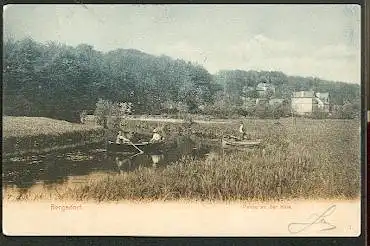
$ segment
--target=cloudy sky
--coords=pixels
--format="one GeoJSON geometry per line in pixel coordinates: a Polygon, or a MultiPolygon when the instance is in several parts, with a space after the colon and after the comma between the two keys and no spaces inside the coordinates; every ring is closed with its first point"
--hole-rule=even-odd
{"type": "Polygon", "coordinates": [[[325,79],[355,83],[360,83],[360,7],[355,5],[197,5],[66,5],[7,5],[4,14],[4,38],[11,36],[17,40],[27,36],[41,42],[52,40],[72,45],[87,43],[93,45],[97,50],[108,51],[118,48],[132,48],[156,55],[164,54],[176,58],[181,58],[201,64],[213,74],[222,69],[263,70],[278,70],[290,75],[313,76],[325,79]]]}

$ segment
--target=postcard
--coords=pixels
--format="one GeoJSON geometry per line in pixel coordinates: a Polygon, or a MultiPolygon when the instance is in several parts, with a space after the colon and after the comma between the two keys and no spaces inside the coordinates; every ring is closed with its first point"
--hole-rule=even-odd
{"type": "Polygon", "coordinates": [[[357,237],[361,234],[361,129],[361,9],[359,5],[198,5],[169,5],[127,4],[103,5],[78,3],[71,5],[43,4],[4,6],[3,99],[3,231],[7,236],[26,235],[70,235],[276,237],[357,237]]]}

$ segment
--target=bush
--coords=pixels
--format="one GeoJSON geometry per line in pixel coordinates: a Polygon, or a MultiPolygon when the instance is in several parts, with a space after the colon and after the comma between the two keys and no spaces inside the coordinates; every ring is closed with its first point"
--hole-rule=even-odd
{"type": "Polygon", "coordinates": [[[359,117],[360,111],[359,103],[358,102],[350,103],[348,102],[343,105],[333,105],[332,109],[331,118],[344,119],[353,119],[359,117]]]}
{"type": "Polygon", "coordinates": [[[324,119],[328,118],[328,115],[330,115],[326,112],[318,111],[314,111],[310,116],[310,118],[315,119],[324,119]]]}
{"type": "Polygon", "coordinates": [[[94,116],[95,116],[98,124],[104,126],[104,128],[109,128],[109,126],[115,129],[117,129],[121,128],[121,122],[124,117],[132,113],[133,111],[132,107],[132,103],[121,102],[119,103],[113,103],[107,100],[99,99],[99,100],[96,104],[96,108],[94,112],[94,116]]]}

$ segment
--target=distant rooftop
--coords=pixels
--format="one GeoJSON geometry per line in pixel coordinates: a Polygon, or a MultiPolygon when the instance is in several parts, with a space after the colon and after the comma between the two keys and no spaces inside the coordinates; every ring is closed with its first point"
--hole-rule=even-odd
{"type": "Polygon", "coordinates": [[[259,83],[256,88],[256,90],[266,90],[268,88],[273,88],[273,85],[272,85],[268,83],[264,83],[266,82],[262,83],[259,83]]]}
{"type": "Polygon", "coordinates": [[[318,98],[323,99],[328,99],[329,95],[329,93],[328,92],[324,93],[317,92],[316,95],[318,98]]]}
{"type": "Polygon", "coordinates": [[[293,97],[296,98],[313,98],[314,96],[314,92],[312,91],[300,91],[296,92],[293,92],[293,97]]]}
{"type": "Polygon", "coordinates": [[[272,98],[274,99],[270,99],[270,104],[276,104],[283,103],[284,99],[276,98],[272,98]]]}

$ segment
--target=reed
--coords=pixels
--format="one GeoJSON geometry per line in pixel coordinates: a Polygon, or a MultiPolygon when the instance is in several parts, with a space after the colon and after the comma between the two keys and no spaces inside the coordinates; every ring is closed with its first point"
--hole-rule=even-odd
{"type": "MultiPolygon", "coordinates": [[[[63,184],[57,185],[55,189],[46,188],[40,192],[9,190],[3,195],[8,199],[44,199],[114,201],[129,199],[134,200],[175,200],[179,199],[202,200],[269,200],[292,199],[347,199],[358,198],[360,194],[360,176],[359,123],[355,121],[299,119],[293,127],[288,120],[277,123],[273,121],[245,122],[252,133],[264,138],[264,151],[247,152],[237,151],[225,154],[219,153],[211,153],[207,158],[197,160],[185,157],[166,167],[154,169],[141,167],[130,173],[118,174],[103,174],[98,177],[91,178],[87,183],[75,185],[63,184]]],[[[194,125],[190,130],[214,136],[234,132],[235,125],[220,125],[206,124],[204,125],[194,125]]],[[[149,122],[132,123],[132,127],[147,129],[153,126],[149,122]]],[[[175,127],[174,123],[169,127],[175,127]]]]}
{"type": "Polygon", "coordinates": [[[77,146],[89,143],[101,142],[104,141],[104,131],[101,127],[90,125],[76,124],[63,121],[39,117],[15,117],[5,116],[3,119],[3,137],[2,141],[3,145],[3,153],[6,155],[21,155],[27,153],[41,153],[60,148],[77,146]]]}

